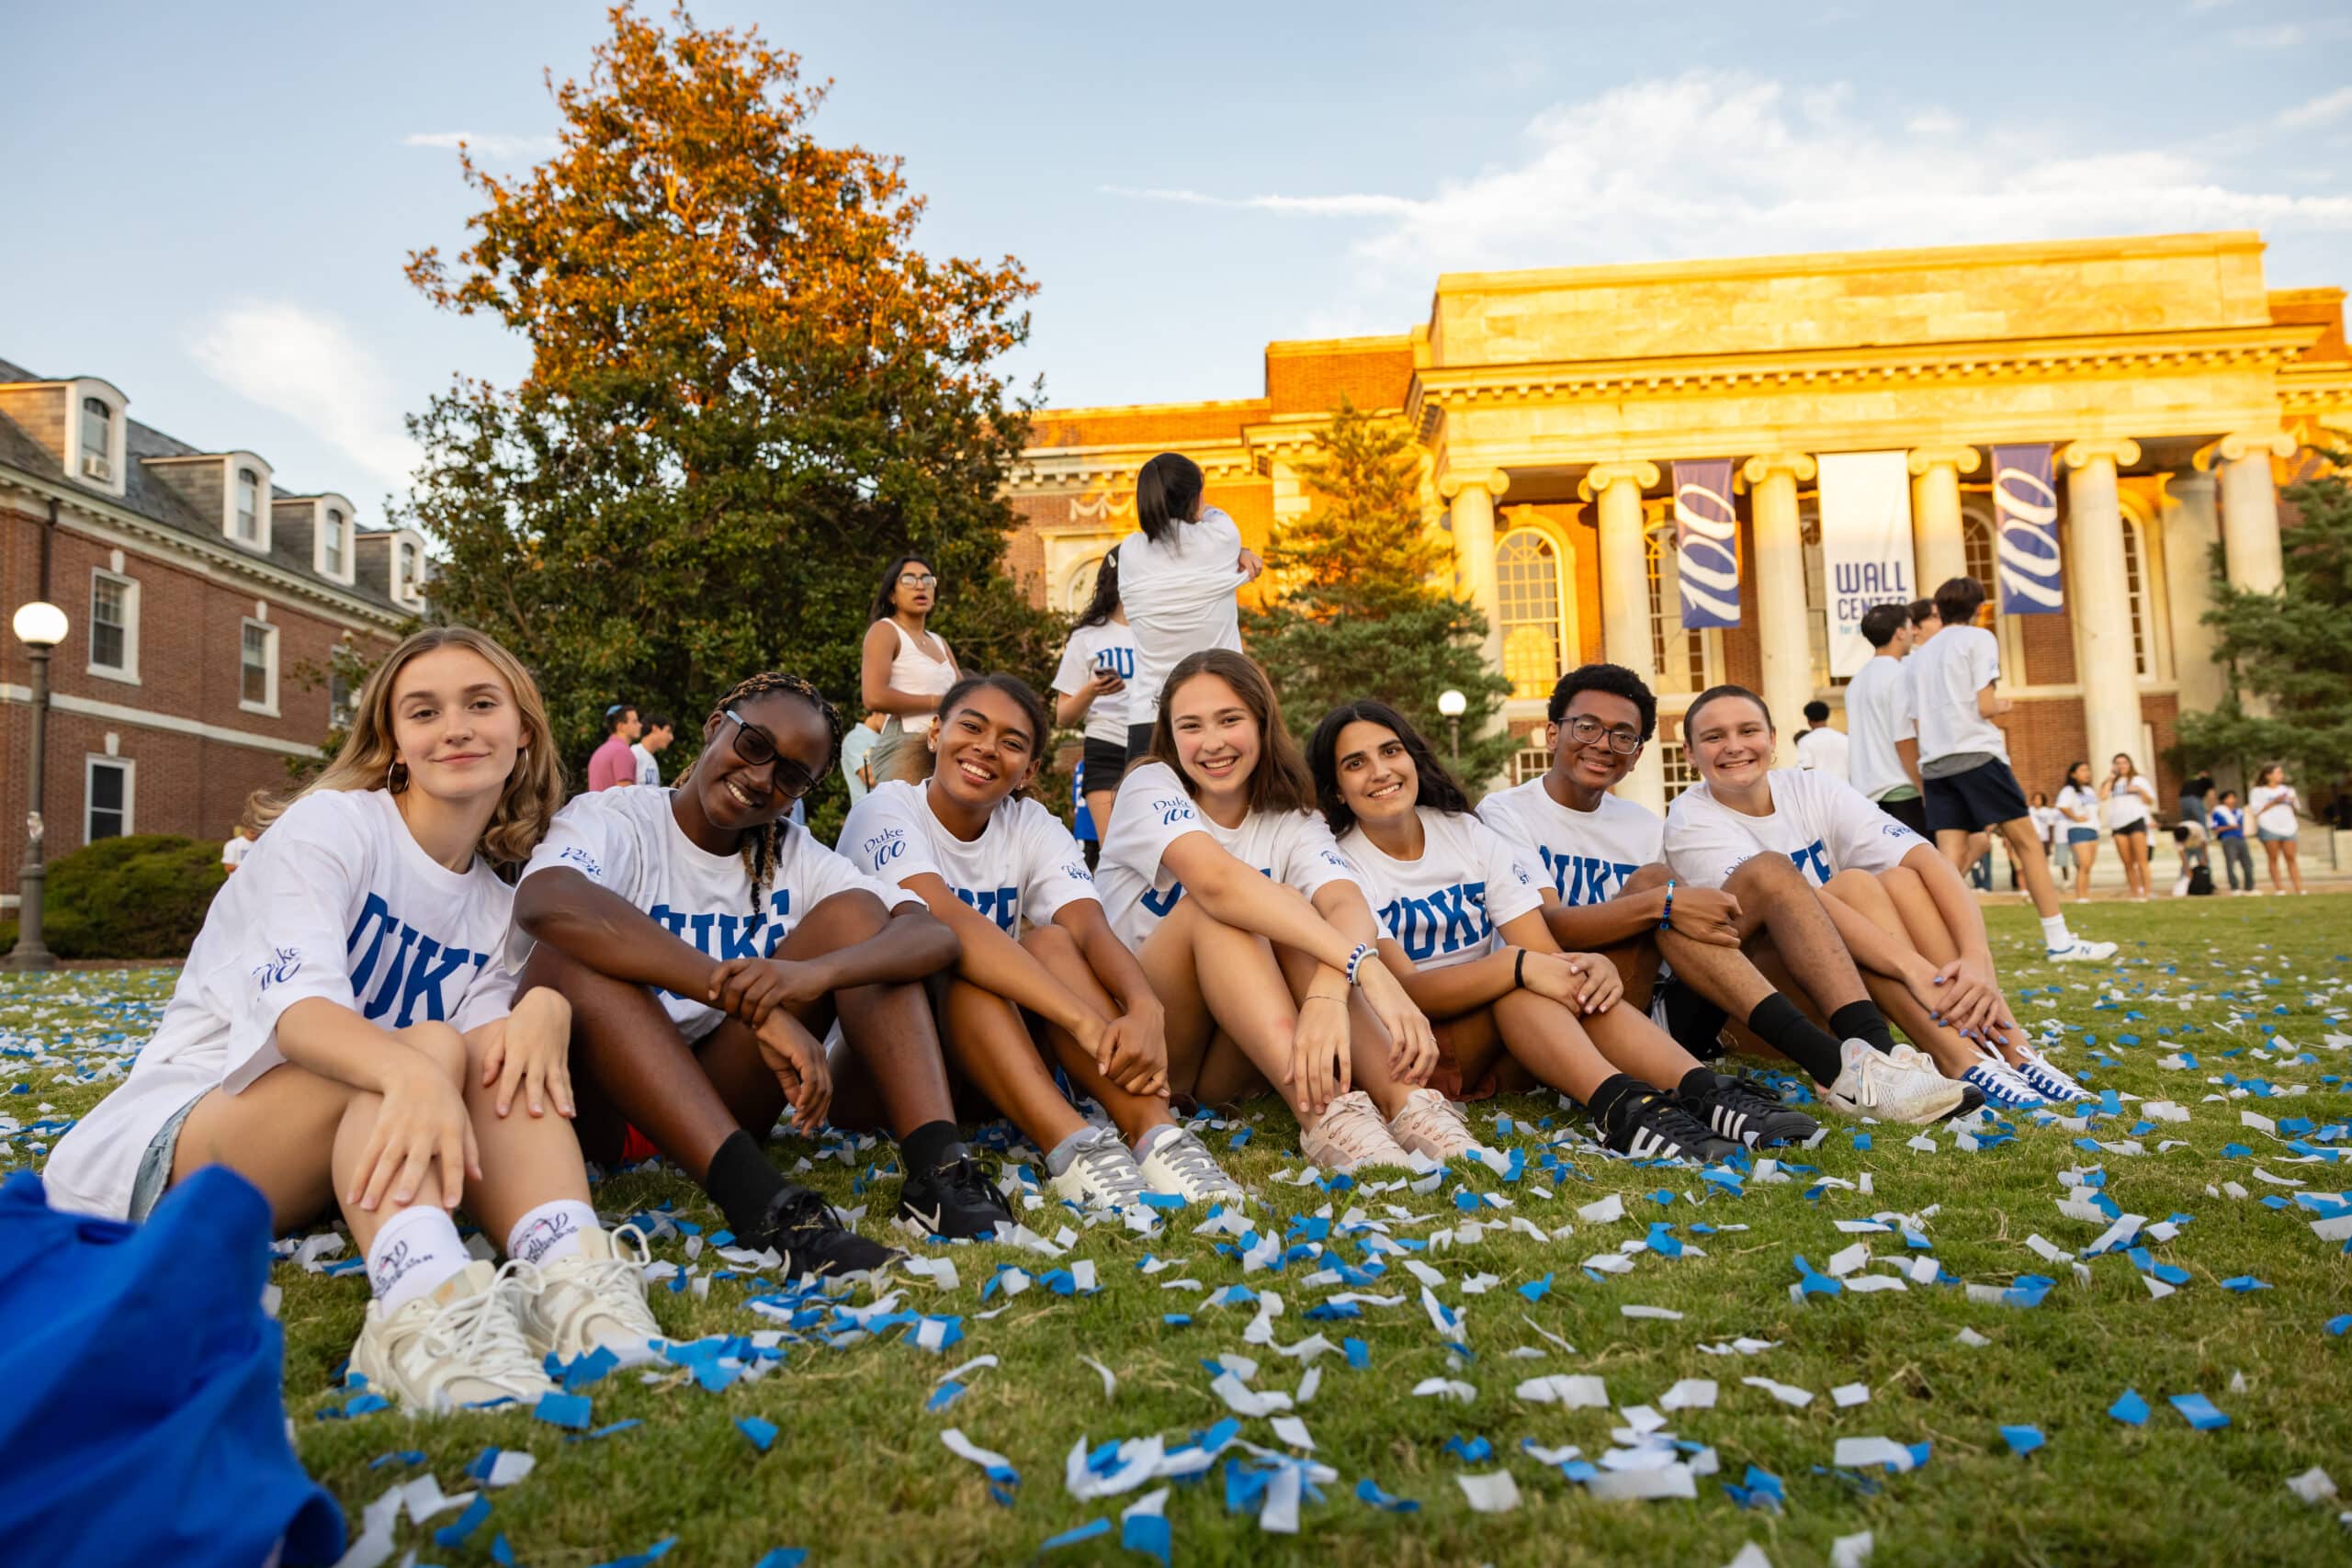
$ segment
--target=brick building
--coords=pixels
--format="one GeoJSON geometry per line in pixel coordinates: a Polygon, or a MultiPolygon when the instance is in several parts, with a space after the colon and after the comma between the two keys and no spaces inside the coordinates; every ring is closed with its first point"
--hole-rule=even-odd
{"type": "MultiPolygon", "coordinates": [[[[2343,333],[2343,289],[2267,289],[2259,235],[2237,232],[1442,276],[1426,322],[1396,336],[1268,345],[1262,397],[1231,401],[1041,411],[1009,498],[1023,520],[1010,555],[1040,598],[1064,610],[1084,603],[1101,555],[1131,530],[1135,472],[1163,448],[1191,455],[1250,544],[1314,504],[1296,470],[1340,396],[1408,423],[1422,446],[1425,518],[1452,545],[1455,582],[1489,617],[1488,660],[1514,682],[1508,722],[1540,746],[1544,696],[1566,667],[1603,657],[1641,671],[1661,695],[1661,734],[1623,791],[1658,806],[1693,779],[1679,740],[1679,715],[1704,686],[1729,680],[1762,692],[1781,724],[1784,763],[1808,699],[1840,706],[1846,674],[1834,671],[1820,513],[1821,457],[1869,453],[1893,463],[1892,505],[1909,509],[1908,582],[1925,589],[1962,570],[1994,585],[2000,559],[1990,459],[1995,445],[2038,444],[2050,462],[2064,614],[1985,615],[2002,643],[2011,750],[2028,788],[2054,790],[2067,761],[2127,750],[2158,773],[2168,814],[2176,773],[2159,764],[2179,711],[2210,707],[2223,691],[2203,624],[2216,546],[2232,581],[2275,587],[2280,572],[2276,488],[2352,438],[2352,362],[2343,333]],[[1678,577],[1675,465],[1731,459],[1740,610],[1737,625],[1686,631],[1678,577]]],[[[1532,746],[1513,765],[1521,777],[1544,764],[1532,746]]]]}
{"type": "MultiPolygon", "coordinates": [[[[386,649],[424,608],[424,540],[410,529],[360,529],[352,502],[336,492],[297,496],[274,486],[268,463],[251,451],[202,452],[128,417],[125,393],[95,376],[50,380],[0,360],[0,607],[47,598],[67,612],[71,632],[51,655],[45,788],[46,854],[51,862],[98,838],[142,831],[224,839],[251,791],[284,783],[287,757],[314,751],[332,727],[331,705],[347,697],[325,679],[334,645],[348,640],[386,649]]],[[[28,800],[29,668],[25,649],[8,635],[0,649],[0,903],[13,908],[28,800]]]]}

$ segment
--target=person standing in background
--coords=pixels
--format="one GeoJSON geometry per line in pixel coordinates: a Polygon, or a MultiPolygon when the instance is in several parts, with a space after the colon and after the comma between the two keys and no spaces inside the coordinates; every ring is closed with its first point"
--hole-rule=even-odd
{"type": "Polygon", "coordinates": [[[867,710],[887,715],[879,739],[866,757],[869,777],[876,784],[897,779],[910,783],[926,773],[928,756],[922,743],[935,725],[938,701],[957,682],[959,672],[952,651],[943,637],[928,630],[927,621],[936,604],[939,581],[933,567],[920,556],[903,554],[888,566],[879,582],[862,650],[861,697],[867,710]]]}
{"type": "Polygon", "coordinates": [[[1127,688],[1136,672],[1136,642],[1120,603],[1117,551],[1112,551],[1099,564],[1092,598],[1073,626],[1051,685],[1056,696],[1055,723],[1065,728],[1084,721],[1080,775],[1085,787],[1080,802],[1098,840],[1107,829],[1119,779],[1124,774],[1128,726],[1127,688]]]}
{"type": "Polygon", "coordinates": [[[2209,818],[2209,829],[2222,852],[2228,882],[2233,895],[2254,893],[2256,889],[2254,867],[2245,839],[2245,816],[2235,791],[2222,791],[2209,818]]]}
{"type": "Polygon", "coordinates": [[[637,708],[629,704],[615,704],[605,711],[609,735],[592,755],[587,771],[587,792],[594,792],[628,785],[636,783],[636,762],[631,748],[642,730],[637,708]]]}
{"type": "Polygon", "coordinates": [[[631,749],[635,770],[634,783],[640,787],[659,787],[662,782],[657,756],[673,742],[674,732],[669,716],[657,715],[642,720],[642,733],[631,749]]]}
{"type": "Polygon", "coordinates": [[[848,792],[850,805],[854,807],[871,787],[871,777],[866,766],[869,754],[878,741],[887,716],[877,712],[868,714],[861,723],[850,728],[842,744],[841,767],[848,792]]]}
{"type": "Polygon", "coordinates": [[[1860,626],[1875,652],[1850,681],[1846,694],[1849,781],[1890,817],[1926,838],[1928,834],[1917,765],[1917,747],[1904,660],[1915,642],[1909,612],[1905,605],[1891,603],[1873,606],[1863,615],[1860,626]]]}
{"type": "Polygon", "coordinates": [[[232,835],[223,844],[220,858],[226,874],[234,874],[253,847],[253,838],[243,822],[233,825],[232,835]]]}
{"type": "Polygon", "coordinates": [[[2207,836],[2207,821],[2215,798],[2215,782],[2209,768],[2186,780],[2181,786],[2177,803],[2179,821],[2192,826],[2200,840],[2207,836]]]}
{"type": "Polygon", "coordinates": [[[2077,900],[2087,899],[2099,840],[2099,802],[2086,761],[2071,763],[2055,801],[2061,829],[2073,859],[2075,893],[2077,900]]]}
{"type": "Polygon", "coordinates": [[[2100,783],[2098,793],[2105,807],[2106,820],[2125,871],[2129,890],[2135,899],[2143,901],[2151,897],[2149,829],[2154,818],[2156,796],[2154,784],[2136,772],[2136,765],[2129,754],[2118,754],[2112,759],[2109,777],[2100,783]]]}
{"type": "Polygon", "coordinates": [[[2287,781],[2284,764],[2273,763],[2258,771],[2247,807],[2267,853],[2273,893],[2282,895],[2288,890],[2279,876],[2282,855],[2295,894],[2305,893],[2298,861],[2301,802],[2297,791],[2287,781]]]}
{"type": "Polygon", "coordinates": [[[1849,737],[1829,725],[1830,709],[1827,704],[1817,699],[1805,704],[1804,713],[1809,727],[1795,739],[1794,748],[1800,768],[1824,772],[1849,783],[1849,737]]]}
{"type": "Polygon", "coordinates": [[[1136,511],[1140,531],[1120,541],[1119,594],[1136,646],[1136,672],[1127,686],[1125,764],[1133,767],[1148,754],[1163,682],[1178,662],[1193,653],[1218,649],[1239,652],[1237,592],[1263,570],[1263,561],[1241,544],[1238,527],[1224,511],[1204,505],[1204,479],[1197,464],[1180,454],[1165,451],[1146,462],[1137,478],[1136,511]]]}
{"type": "Polygon", "coordinates": [[[2050,802],[2047,793],[2036,791],[2030,795],[2030,815],[2052,867],[2053,878],[2063,886],[2068,871],[2066,858],[2060,855],[2059,849],[2064,840],[2064,817],[2050,802]]]}

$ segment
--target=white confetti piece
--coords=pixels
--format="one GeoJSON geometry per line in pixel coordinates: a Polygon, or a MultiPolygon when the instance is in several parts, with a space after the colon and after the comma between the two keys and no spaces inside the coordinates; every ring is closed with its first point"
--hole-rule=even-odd
{"type": "Polygon", "coordinates": [[[1645,1437],[1664,1427],[1667,1424],[1666,1417],[1657,1410],[1647,1405],[1636,1405],[1623,1409],[1620,1414],[1633,1433],[1645,1437]]]}
{"type": "Polygon", "coordinates": [[[1211,1389],[1233,1413],[1247,1417],[1257,1417],[1290,1410],[1293,1406],[1292,1396],[1279,1391],[1257,1391],[1250,1388],[1230,1371],[1220,1374],[1211,1384],[1211,1389]]]}
{"type": "Polygon", "coordinates": [[[2311,1470],[2287,1480],[2286,1484],[2302,1501],[2314,1506],[2322,1506],[2337,1495],[2337,1487],[2324,1468],[2314,1465],[2311,1470]]]}
{"type": "Polygon", "coordinates": [[[1698,1409],[1715,1408],[1719,1387],[1714,1380],[1685,1379],[1677,1382],[1657,1402],[1665,1410],[1698,1409]]]}
{"type": "Polygon", "coordinates": [[[1959,1343],[1973,1348],[1983,1348],[1990,1345],[1992,1341],[1973,1328],[1964,1326],[1954,1336],[1959,1343]]]}
{"type": "Polygon", "coordinates": [[[378,1568],[390,1559],[396,1549],[395,1526],[403,1504],[405,1488],[395,1485],[363,1508],[361,1533],[353,1539],[336,1568],[378,1568]]]}
{"type": "Polygon", "coordinates": [[[1856,1272],[1868,1264],[1871,1256],[1867,1244],[1858,1242],[1832,1255],[1828,1261],[1826,1272],[1833,1278],[1842,1278],[1856,1272]]]}
{"type": "Polygon", "coordinates": [[[1835,1448],[1833,1463],[1839,1468],[1851,1469],[1885,1465],[1907,1472],[1913,1466],[1913,1457],[1906,1447],[1883,1437],[1838,1438],[1835,1448]]]}
{"type": "Polygon", "coordinates": [[[472,1502],[476,1494],[470,1491],[452,1495],[444,1495],[435,1477],[428,1473],[413,1479],[402,1488],[403,1504],[413,1523],[423,1525],[444,1511],[461,1509],[472,1502]]]}
{"type": "Polygon", "coordinates": [[[1669,1463],[1660,1468],[1641,1470],[1604,1470],[1587,1483],[1589,1495],[1601,1501],[1653,1500],[1675,1498],[1694,1499],[1697,1494],[1695,1474],[1690,1465],[1669,1463]]]}
{"type": "Polygon", "coordinates": [[[1467,1382],[1438,1377],[1423,1380],[1413,1388],[1412,1394],[1417,1397],[1438,1397],[1465,1404],[1472,1402],[1476,1396],[1476,1388],[1467,1382]]]}
{"type": "Polygon", "coordinates": [[[1866,1383],[1850,1383],[1833,1388],[1830,1393],[1835,1404],[1838,1408],[1849,1408],[1868,1402],[1871,1397],[1871,1390],[1866,1383]]]}
{"type": "Polygon", "coordinates": [[[1623,1219],[1624,1212],[1622,1195],[1613,1193],[1602,1199],[1581,1206],[1577,1211],[1578,1218],[1588,1224],[1604,1224],[1623,1219]]]}
{"type": "Polygon", "coordinates": [[[1811,1391],[1769,1379],[1757,1377],[1747,1377],[1741,1380],[1744,1384],[1765,1391],[1782,1403],[1800,1408],[1809,1405],[1815,1396],[1811,1391]]]}
{"type": "Polygon", "coordinates": [[[1871,1293],[1890,1291],[1907,1292],[1907,1286],[1902,1279],[1887,1275],[1866,1275],[1849,1279],[1845,1281],[1848,1292],[1859,1293],[1871,1293]]]}
{"type": "Polygon", "coordinates": [[[1602,1377],[1588,1375],[1553,1375],[1522,1381],[1515,1390],[1515,1396],[1523,1401],[1539,1404],[1557,1404],[1568,1408],[1609,1408],[1611,1404],[1602,1377]]]}
{"type": "MultiPolygon", "coordinates": [[[[1600,1272],[1613,1275],[1630,1273],[1634,1266],[1632,1258],[1621,1254],[1610,1253],[1592,1256],[1584,1260],[1580,1267],[1600,1272]]],[[[1639,1247],[1646,1245],[1636,1241],[1635,1246],[1639,1247]]]]}
{"type": "Polygon", "coordinates": [[[1622,1316],[1628,1319],[1649,1319],[1669,1321],[1681,1321],[1684,1315],[1680,1311],[1653,1305],[1633,1304],[1623,1304],[1620,1309],[1622,1316]]]}
{"type": "Polygon", "coordinates": [[[1773,1568],[1770,1560],[1762,1548],[1751,1540],[1744,1544],[1740,1551],[1724,1568],[1773,1568]]]}
{"type": "Polygon", "coordinates": [[[1296,1534],[1299,1528],[1299,1508],[1304,1477],[1295,1466],[1286,1466],[1271,1476],[1259,1518],[1261,1532],[1296,1534]]]}
{"type": "Polygon", "coordinates": [[[531,1474],[537,1461],[535,1455],[526,1450],[502,1450],[493,1462],[486,1484],[494,1489],[502,1489],[520,1483],[531,1474]]]}
{"type": "Polygon", "coordinates": [[[1833,1541],[1830,1558],[1831,1568],[1866,1568],[1874,1550],[1874,1536],[1870,1530],[1853,1535],[1839,1537],[1833,1541]]]}
{"type": "Polygon", "coordinates": [[[1490,1514],[1511,1512],[1520,1506],[1521,1496],[1514,1479],[1509,1471],[1498,1471],[1482,1475],[1459,1475],[1456,1480],[1469,1505],[1475,1511],[1490,1514]]]}
{"type": "Polygon", "coordinates": [[[1291,1447],[1313,1452],[1316,1446],[1303,1419],[1294,1416],[1276,1416],[1269,1422],[1277,1439],[1291,1447]]]}

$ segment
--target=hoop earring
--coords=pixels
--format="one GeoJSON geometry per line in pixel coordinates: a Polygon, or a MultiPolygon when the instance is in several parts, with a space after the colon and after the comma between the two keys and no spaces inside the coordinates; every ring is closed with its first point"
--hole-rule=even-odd
{"type": "Polygon", "coordinates": [[[408,771],[404,763],[395,760],[388,766],[386,786],[388,793],[399,794],[405,790],[409,781],[408,771]]]}

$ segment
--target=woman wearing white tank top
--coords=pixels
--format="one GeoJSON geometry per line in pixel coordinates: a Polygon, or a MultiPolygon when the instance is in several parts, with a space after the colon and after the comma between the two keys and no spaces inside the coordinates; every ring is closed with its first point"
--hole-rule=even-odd
{"type": "Polygon", "coordinates": [[[954,656],[944,637],[927,630],[927,619],[936,602],[938,580],[933,568],[921,556],[904,555],[892,562],[881,578],[862,649],[861,696],[868,710],[888,715],[879,738],[866,754],[865,767],[873,784],[898,780],[914,782],[927,760],[919,743],[935,726],[938,702],[959,678],[954,656]]]}

